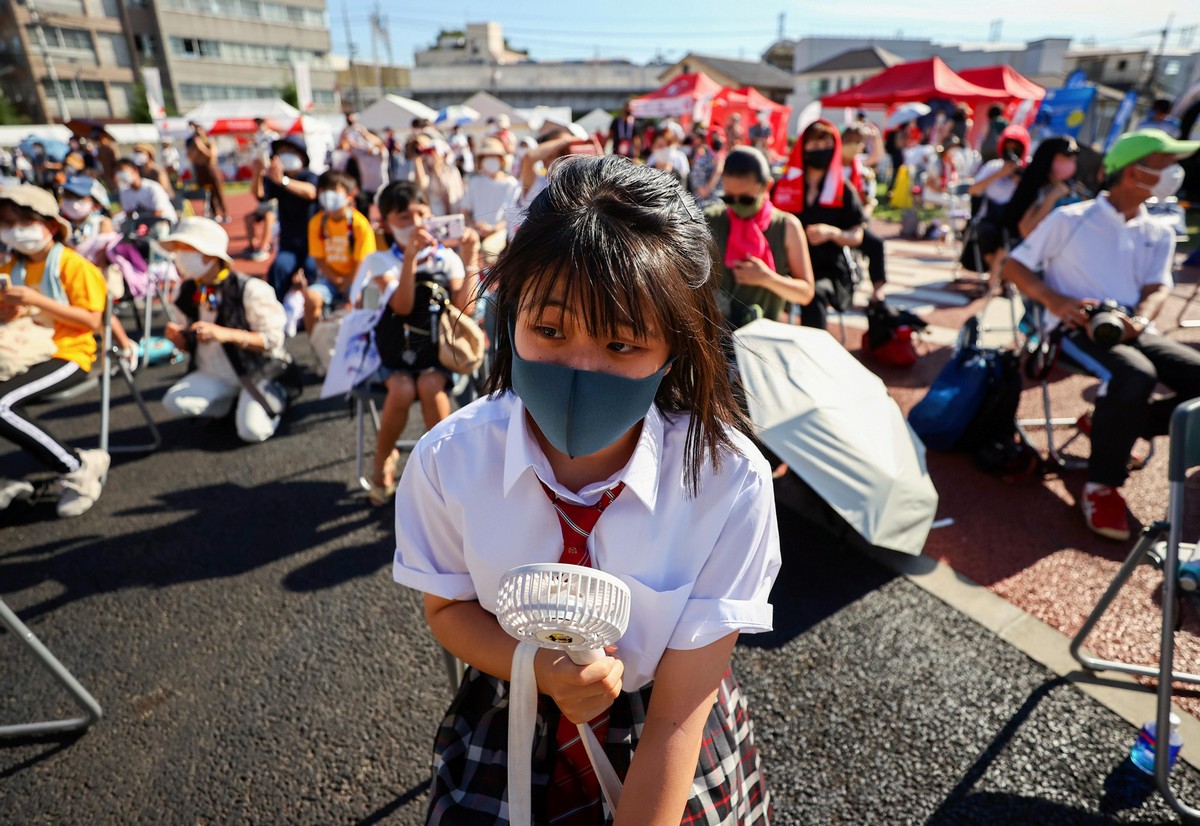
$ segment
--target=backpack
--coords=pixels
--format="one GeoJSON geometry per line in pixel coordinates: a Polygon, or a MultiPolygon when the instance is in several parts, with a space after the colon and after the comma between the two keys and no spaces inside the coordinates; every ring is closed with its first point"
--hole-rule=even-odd
{"type": "Polygon", "coordinates": [[[965,324],[951,358],[938,374],[924,398],[909,411],[908,422],[927,447],[939,450],[954,450],[970,425],[983,402],[994,370],[994,359],[978,346],[978,333],[979,319],[975,316],[965,324]]]}
{"type": "Polygon", "coordinates": [[[918,356],[912,340],[914,334],[923,331],[928,324],[910,312],[889,307],[885,302],[871,300],[866,310],[868,328],[862,339],[862,349],[880,363],[887,366],[909,367],[916,363],[918,356]]]}

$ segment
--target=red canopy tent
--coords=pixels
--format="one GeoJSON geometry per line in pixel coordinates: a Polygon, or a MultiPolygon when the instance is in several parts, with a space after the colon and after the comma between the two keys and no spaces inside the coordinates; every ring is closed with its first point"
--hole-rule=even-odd
{"type": "Polygon", "coordinates": [[[682,121],[706,119],[708,105],[721,90],[721,86],[703,72],[678,75],[659,89],[630,101],[630,105],[633,115],[638,118],[676,117],[682,121]]]}
{"type": "Polygon", "coordinates": [[[791,107],[779,104],[766,97],[752,87],[745,87],[737,89],[727,87],[722,89],[713,100],[709,125],[713,128],[719,127],[724,128],[725,124],[734,113],[741,114],[745,129],[756,122],[759,112],[766,110],[770,113],[770,125],[772,129],[772,140],[769,147],[776,155],[787,155],[787,131],[791,107]]]}
{"type": "MultiPolygon", "coordinates": [[[[257,126],[253,118],[221,118],[214,121],[206,128],[209,135],[249,135],[256,132],[257,126]]],[[[265,119],[264,123],[267,128],[278,133],[282,134],[302,131],[301,119],[297,118],[294,122],[282,126],[272,119],[265,119]]]]}
{"type": "Polygon", "coordinates": [[[897,64],[853,87],[822,98],[822,105],[828,107],[884,106],[907,102],[923,102],[937,98],[966,101],[983,100],[1009,100],[1009,92],[984,87],[964,79],[952,70],[939,58],[934,57],[926,60],[897,64]]]}
{"type": "MultiPolygon", "coordinates": [[[[1002,91],[1008,96],[1004,116],[1008,122],[1029,127],[1035,118],[1041,101],[1045,96],[1047,90],[1016,72],[1009,64],[966,69],[959,73],[961,77],[982,87],[1002,91]]],[[[977,107],[972,130],[968,140],[974,147],[981,140],[987,128],[987,121],[977,107]]]]}

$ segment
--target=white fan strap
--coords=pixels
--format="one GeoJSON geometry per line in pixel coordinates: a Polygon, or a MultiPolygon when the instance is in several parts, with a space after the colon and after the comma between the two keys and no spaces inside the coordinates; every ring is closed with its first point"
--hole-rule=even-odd
{"type": "Polygon", "coordinates": [[[617,774],[590,725],[580,723],[578,727],[583,745],[598,779],[603,794],[611,812],[616,813],[622,789],[622,784],[617,774]]]}
{"type": "Polygon", "coordinates": [[[538,650],[537,646],[528,642],[519,642],[513,655],[510,686],[508,744],[508,797],[509,823],[513,826],[530,826],[532,819],[531,789],[532,785],[532,760],[537,708],[537,690],[534,669],[534,658],[538,650]]]}

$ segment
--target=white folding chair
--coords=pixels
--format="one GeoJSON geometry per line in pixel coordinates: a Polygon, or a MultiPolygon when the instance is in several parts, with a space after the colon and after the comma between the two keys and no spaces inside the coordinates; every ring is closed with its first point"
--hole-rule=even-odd
{"type": "MultiPolygon", "coordinates": [[[[1073,657],[1089,670],[1110,670],[1157,679],[1157,732],[1169,732],[1173,681],[1200,683],[1200,675],[1174,671],[1174,646],[1179,593],[1178,576],[1187,474],[1190,469],[1200,465],[1200,399],[1193,399],[1180,405],[1174,412],[1171,420],[1168,470],[1169,496],[1166,520],[1156,522],[1144,528],[1134,548],[1071,642],[1070,651],[1073,657]],[[1161,568],[1163,573],[1161,641],[1158,665],[1133,664],[1098,658],[1082,651],[1082,645],[1139,563],[1148,559],[1161,568]]],[[[1192,823],[1200,819],[1200,810],[1185,804],[1174,794],[1169,781],[1169,748],[1155,748],[1155,778],[1159,791],[1170,806],[1192,823]]]]}

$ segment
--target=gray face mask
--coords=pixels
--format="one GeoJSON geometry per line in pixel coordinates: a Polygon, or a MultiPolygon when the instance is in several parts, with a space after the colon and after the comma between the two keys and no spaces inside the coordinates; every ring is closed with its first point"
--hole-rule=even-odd
{"type": "Polygon", "coordinates": [[[509,329],[512,346],[512,379],[513,389],[551,445],[571,458],[590,455],[610,446],[647,415],[662,381],[674,358],[655,373],[640,380],[524,359],[516,352],[514,326],[510,322],[509,329]]]}

